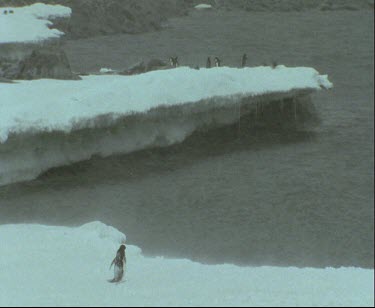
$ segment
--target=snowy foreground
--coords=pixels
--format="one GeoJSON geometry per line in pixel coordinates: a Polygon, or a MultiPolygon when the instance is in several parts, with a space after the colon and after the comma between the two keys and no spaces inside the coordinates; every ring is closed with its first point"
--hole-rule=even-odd
{"type": "Polygon", "coordinates": [[[34,131],[59,131],[70,132],[78,122],[87,122],[78,127],[90,126],[94,124],[87,121],[103,115],[113,114],[113,118],[121,116],[138,113],[145,113],[154,108],[165,106],[183,105],[189,103],[198,103],[204,100],[216,98],[222,98],[211,107],[219,107],[224,104],[238,103],[241,98],[248,96],[252,97],[270,93],[285,93],[295,90],[318,90],[333,87],[326,75],[320,75],[314,68],[300,67],[291,68],[279,65],[276,69],[265,67],[246,68],[242,69],[225,67],[198,70],[182,67],[175,69],[163,70],[132,76],[110,75],[82,76],[83,80],[76,81],[47,79],[27,81],[20,81],[15,84],[0,83],[1,100],[0,107],[0,142],[5,142],[10,133],[17,133],[34,131]]]}
{"type": "Polygon", "coordinates": [[[57,38],[64,34],[64,33],[56,29],[51,29],[49,28],[53,23],[47,19],[62,17],[61,18],[70,17],[72,11],[69,7],[65,7],[60,5],[48,5],[40,3],[37,3],[29,6],[19,7],[0,7],[0,43],[9,43],[24,42],[24,43],[41,41],[52,38],[57,38]],[[7,14],[3,14],[6,10],[7,14]]]}
{"type": "Polygon", "coordinates": [[[106,281],[113,277],[113,270],[109,270],[109,266],[119,246],[125,239],[125,235],[113,228],[98,222],[92,222],[77,228],[58,227],[38,225],[0,225],[0,306],[49,306],[97,305],[132,306],[173,306],[209,305],[220,306],[311,306],[373,306],[374,292],[373,270],[354,268],[327,269],[266,267],[240,267],[228,264],[218,265],[204,265],[184,259],[145,258],[140,249],[127,244],[127,267],[125,283],[111,284],[106,281]]]}

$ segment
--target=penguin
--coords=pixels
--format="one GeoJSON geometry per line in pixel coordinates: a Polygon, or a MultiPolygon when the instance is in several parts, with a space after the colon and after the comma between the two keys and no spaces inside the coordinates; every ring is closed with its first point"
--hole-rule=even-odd
{"type": "Polygon", "coordinates": [[[178,61],[178,57],[170,57],[169,60],[170,60],[170,64],[172,67],[176,67],[179,66],[178,61]]]}
{"type": "Polygon", "coordinates": [[[276,61],[273,61],[272,64],[272,68],[275,69],[278,65],[276,61]]]}
{"type": "Polygon", "coordinates": [[[246,52],[244,55],[243,53],[241,66],[244,67],[246,66],[247,57],[246,52]]]}
{"type": "Polygon", "coordinates": [[[114,278],[108,281],[112,283],[116,282],[120,282],[122,280],[124,272],[124,268],[126,264],[126,260],[125,251],[126,247],[123,243],[117,251],[116,256],[113,260],[110,266],[110,269],[114,264],[114,278]]]}
{"type": "Polygon", "coordinates": [[[5,14],[8,14],[8,12],[9,11],[5,10],[4,9],[3,14],[7,15],[5,14]]]}
{"type": "Polygon", "coordinates": [[[208,57],[206,63],[206,68],[211,68],[211,61],[210,57],[208,57]]]}
{"type": "Polygon", "coordinates": [[[214,58],[215,65],[216,67],[220,67],[221,65],[221,60],[217,57],[214,58]]]}

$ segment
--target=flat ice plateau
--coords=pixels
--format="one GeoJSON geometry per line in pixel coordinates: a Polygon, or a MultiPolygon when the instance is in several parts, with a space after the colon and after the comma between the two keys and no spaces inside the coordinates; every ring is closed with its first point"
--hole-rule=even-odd
{"type": "Polygon", "coordinates": [[[318,269],[314,268],[276,267],[241,267],[229,264],[215,265],[205,265],[185,259],[168,259],[161,257],[152,258],[143,256],[140,249],[135,246],[127,245],[127,266],[124,283],[112,284],[107,282],[113,275],[113,269],[109,271],[109,266],[120,244],[127,238],[117,230],[100,222],[92,222],[79,227],[73,228],[38,225],[32,224],[0,225],[0,306],[197,306],[372,306],[374,301],[374,271],[369,269],[353,268],[332,268],[318,269]]]}

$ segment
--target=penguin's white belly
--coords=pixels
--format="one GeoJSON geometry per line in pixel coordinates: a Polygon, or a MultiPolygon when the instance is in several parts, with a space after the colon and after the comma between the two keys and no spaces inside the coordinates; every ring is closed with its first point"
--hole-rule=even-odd
{"type": "Polygon", "coordinates": [[[120,281],[122,279],[124,271],[123,267],[115,266],[114,269],[114,280],[116,281],[120,281]]]}

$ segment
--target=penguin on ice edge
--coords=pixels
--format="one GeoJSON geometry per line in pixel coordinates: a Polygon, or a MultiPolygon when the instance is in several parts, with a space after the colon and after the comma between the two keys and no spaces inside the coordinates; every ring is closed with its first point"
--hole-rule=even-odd
{"type": "Polygon", "coordinates": [[[206,63],[206,68],[211,68],[211,61],[210,57],[208,57],[206,63]]]}
{"type": "Polygon", "coordinates": [[[124,268],[126,263],[126,259],[125,252],[126,247],[123,243],[117,251],[116,256],[113,260],[110,266],[110,269],[114,264],[114,278],[108,281],[112,283],[116,282],[120,282],[122,280],[124,272],[124,268]]]}
{"type": "Polygon", "coordinates": [[[170,65],[173,67],[178,67],[179,65],[178,61],[178,57],[171,57],[169,58],[170,62],[170,65]]]}
{"type": "Polygon", "coordinates": [[[245,67],[246,65],[247,57],[246,53],[244,54],[243,54],[242,58],[241,67],[245,67]]]}
{"type": "Polygon", "coordinates": [[[214,58],[215,65],[216,67],[220,67],[221,65],[221,60],[217,57],[214,58]]]}

